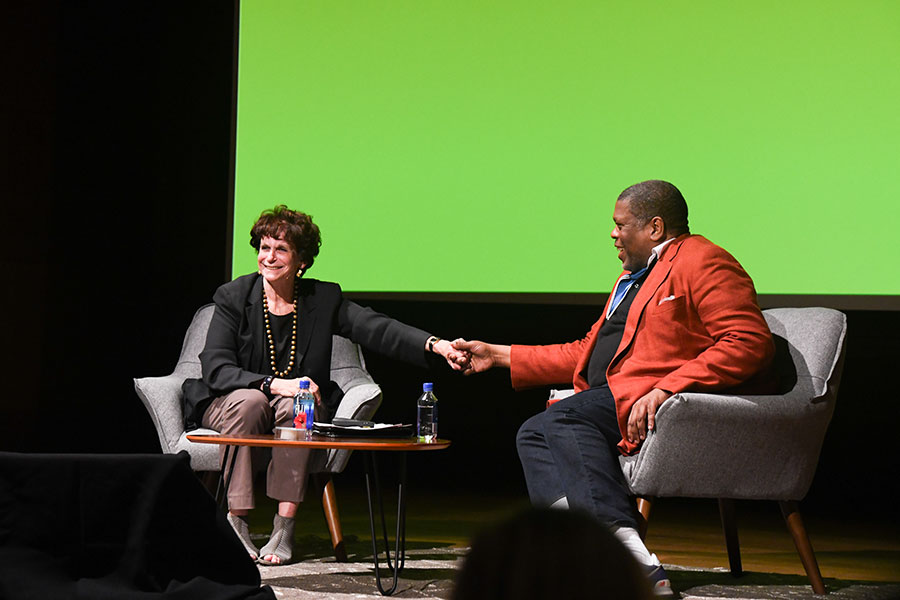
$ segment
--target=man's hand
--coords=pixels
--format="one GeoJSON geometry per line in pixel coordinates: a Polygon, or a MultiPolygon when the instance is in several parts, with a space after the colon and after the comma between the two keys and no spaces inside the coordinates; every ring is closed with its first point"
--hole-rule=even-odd
{"type": "Polygon", "coordinates": [[[627,424],[627,440],[632,443],[637,443],[646,439],[648,431],[655,429],[655,415],[660,405],[671,396],[667,391],[654,388],[648,393],[636,401],[632,407],[629,416],[627,424]]]}
{"type": "Polygon", "coordinates": [[[456,350],[467,353],[470,357],[468,364],[462,369],[465,375],[482,372],[498,366],[509,367],[509,360],[510,346],[490,344],[478,340],[469,341],[460,339],[452,341],[452,345],[456,350]]]}

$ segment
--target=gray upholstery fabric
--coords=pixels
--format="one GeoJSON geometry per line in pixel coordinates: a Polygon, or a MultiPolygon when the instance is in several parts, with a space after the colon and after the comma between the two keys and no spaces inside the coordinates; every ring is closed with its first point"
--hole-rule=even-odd
{"type": "MultiPolygon", "coordinates": [[[[382,398],[381,390],[365,369],[365,362],[361,349],[348,339],[335,335],[332,342],[331,377],[345,393],[334,416],[370,420],[380,405],[382,398]]],[[[352,451],[331,449],[326,452],[316,452],[312,458],[310,472],[341,472],[346,465],[352,451]]]]}
{"type": "Polygon", "coordinates": [[[847,319],[842,312],[825,308],[781,308],[762,311],[776,340],[775,369],[783,388],[778,395],[743,396],[719,394],[683,393],[674,395],[661,406],[657,414],[655,431],[650,434],[637,455],[620,458],[620,463],[632,492],[642,496],[788,500],[800,500],[806,495],[813,478],[827,427],[833,412],[843,364],[847,319]]]}
{"type": "MultiPolygon", "coordinates": [[[[157,431],[163,453],[176,453],[185,449],[190,455],[192,469],[199,471],[220,471],[219,446],[211,444],[196,444],[187,440],[183,422],[181,387],[184,379],[201,377],[199,354],[206,343],[206,336],[215,306],[210,304],[199,309],[195,314],[185,336],[180,356],[172,374],[160,377],[134,378],[136,392],[145,406],[157,431]]],[[[333,336],[331,378],[346,392],[335,414],[352,418],[370,419],[380,405],[382,397],[380,388],[366,371],[363,356],[357,345],[340,336],[333,336]]],[[[346,450],[331,450],[327,452],[318,452],[313,455],[311,472],[340,472],[345,467],[351,452],[346,450]]],[[[207,429],[197,429],[190,433],[200,434],[217,432],[207,429]]]]}
{"type": "MultiPolygon", "coordinates": [[[[162,453],[176,453],[185,449],[190,455],[192,469],[199,471],[216,471],[220,469],[219,447],[209,444],[194,444],[186,439],[187,434],[184,429],[182,403],[182,384],[186,378],[199,378],[201,374],[199,355],[205,345],[206,335],[214,310],[214,304],[209,304],[202,307],[196,312],[186,333],[178,360],[172,374],[161,377],[138,378],[134,379],[136,392],[144,404],[158,433],[162,453]]],[[[216,433],[211,430],[199,429],[194,433],[216,433]]]]}
{"type": "Polygon", "coordinates": [[[775,368],[783,385],[786,381],[791,386],[780,395],[750,396],[692,393],[676,394],[661,406],[657,415],[657,429],[648,437],[638,455],[619,458],[633,493],[638,495],[785,500],[800,500],[806,495],[814,475],[825,433],[833,412],[842,368],[847,317],[838,311],[824,308],[783,308],[763,311],[776,340],[775,368]]]}

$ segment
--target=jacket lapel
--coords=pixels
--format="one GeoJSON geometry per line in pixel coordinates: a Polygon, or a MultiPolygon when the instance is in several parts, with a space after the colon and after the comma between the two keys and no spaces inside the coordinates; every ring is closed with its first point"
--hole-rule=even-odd
{"type": "Polygon", "coordinates": [[[247,360],[246,364],[251,365],[255,373],[270,373],[270,366],[264,362],[268,354],[268,341],[266,337],[262,309],[262,284],[263,278],[259,276],[251,289],[244,310],[244,322],[248,324],[248,331],[242,332],[240,342],[241,352],[247,360]]]}
{"type": "Polygon", "coordinates": [[[301,280],[298,302],[298,323],[296,357],[296,365],[302,365],[304,357],[309,346],[315,326],[317,315],[317,299],[314,293],[315,286],[311,280],[301,280]]]}
{"type": "Polygon", "coordinates": [[[672,264],[682,244],[689,234],[685,234],[670,242],[663,250],[661,256],[651,270],[646,281],[637,294],[629,310],[622,339],[615,355],[610,364],[611,367],[621,356],[630,345],[647,305],[656,294],[659,288],[667,279],[671,270],[672,264]]]}

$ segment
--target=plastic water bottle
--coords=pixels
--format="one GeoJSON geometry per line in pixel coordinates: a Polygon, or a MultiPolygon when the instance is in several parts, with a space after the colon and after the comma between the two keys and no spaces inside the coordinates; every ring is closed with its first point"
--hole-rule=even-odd
{"type": "Polygon", "coordinates": [[[417,440],[420,442],[432,442],[436,440],[438,432],[438,412],[437,399],[433,392],[433,383],[423,383],[423,394],[417,399],[417,440]]]}
{"type": "Polygon", "coordinates": [[[294,397],[293,406],[293,424],[296,429],[306,430],[306,438],[311,437],[314,423],[314,412],[315,402],[313,394],[310,392],[308,379],[299,381],[299,389],[297,393],[294,397]]]}

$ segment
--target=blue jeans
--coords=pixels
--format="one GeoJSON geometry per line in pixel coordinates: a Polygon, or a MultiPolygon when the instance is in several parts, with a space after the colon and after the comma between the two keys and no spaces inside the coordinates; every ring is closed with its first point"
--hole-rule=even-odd
{"type": "Polygon", "coordinates": [[[554,403],[547,410],[528,419],[518,431],[517,446],[531,501],[536,506],[548,506],[565,495],[570,507],[588,512],[605,524],[636,527],[633,508],[618,460],[619,453],[616,446],[622,437],[617,423],[614,399],[608,387],[604,386],[584,391],[554,403]]]}

